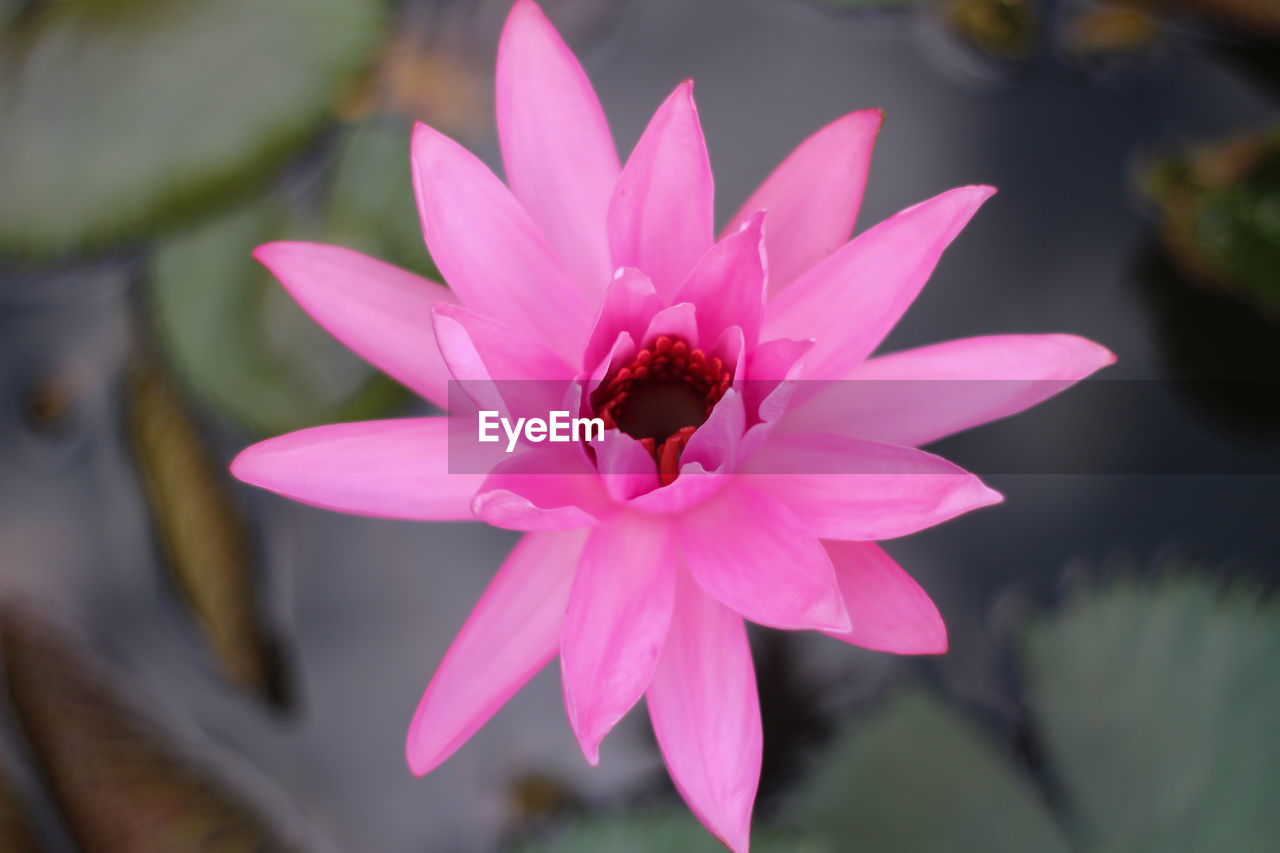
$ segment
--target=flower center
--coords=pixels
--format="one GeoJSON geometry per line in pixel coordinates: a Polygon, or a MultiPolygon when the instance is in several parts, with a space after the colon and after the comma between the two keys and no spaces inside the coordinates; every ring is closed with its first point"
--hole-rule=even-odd
{"type": "Polygon", "coordinates": [[[690,348],[685,341],[663,335],[637,353],[633,360],[602,383],[591,398],[594,415],[604,420],[606,429],[616,428],[639,441],[656,459],[661,486],[676,480],[681,452],[698,427],[704,422],[732,382],[732,374],[719,357],[708,358],[703,351],[690,348]]]}

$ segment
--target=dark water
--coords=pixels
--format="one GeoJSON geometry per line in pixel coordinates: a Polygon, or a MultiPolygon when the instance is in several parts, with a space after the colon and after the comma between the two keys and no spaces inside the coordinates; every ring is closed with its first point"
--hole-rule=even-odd
{"type": "MultiPolygon", "coordinates": [[[[196,642],[157,576],[151,533],[125,450],[116,393],[131,330],[127,263],[32,281],[8,277],[0,297],[0,584],[51,593],[134,676],[133,687],[162,713],[199,722],[246,773],[271,780],[339,850],[488,850],[511,813],[510,786],[517,775],[550,774],[588,801],[611,802],[653,785],[660,765],[641,714],[632,715],[606,743],[600,769],[587,767],[564,720],[557,673],[545,672],[448,763],[424,780],[413,780],[403,762],[403,736],[416,701],[448,643],[515,537],[475,525],[415,525],[338,516],[251,494],[273,576],[271,604],[290,643],[302,700],[298,718],[282,722],[223,690],[208,667],[192,666],[196,642]],[[55,428],[29,422],[23,395],[50,370],[74,377],[70,411],[55,428]]],[[[1145,151],[1174,142],[1220,136],[1274,119],[1274,102],[1244,78],[1188,42],[1175,42],[1148,66],[1100,83],[1046,52],[1019,73],[997,81],[969,74],[914,23],[822,14],[803,4],[732,0],[645,0],[627,5],[614,23],[579,46],[623,150],[629,150],[655,107],[678,81],[692,76],[716,175],[719,213],[727,218],[760,178],[806,134],[845,112],[875,105],[887,113],[859,226],[957,184],[990,183],[1001,189],[949,251],[925,292],[887,343],[892,349],[971,334],[1068,331],[1100,341],[1118,354],[1111,378],[1160,381],[1179,375],[1171,339],[1196,335],[1197,309],[1179,314],[1164,286],[1142,282],[1149,224],[1134,199],[1128,169],[1145,151]]],[[[936,670],[958,693],[1001,707],[1005,666],[991,614],[1010,586],[1047,596],[1066,566],[1130,560],[1141,566],[1168,552],[1197,556],[1235,572],[1275,576],[1280,570],[1280,483],[1274,475],[1002,475],[989,478],[1007,502],[887,546],[936,598],[952,632],[951,652],[936,670]]],[[[1005,441],[1024,459],[1070,444],[1129,471],[1146,459],[1171,472],[1205,446],[1267,441],[1209,403],[1162,382],[1159,405],[1082,412],[1087,432],[1041,417],[1033,430],[1001,429],[964,438],[955,450],[990,455],[1005,441]]],[[[864,693],[894,664],[888,658],[805,637],[793,643],[802,679],[833,684],[828,710],[864,693]]],[[[495,45],[501,14],[483,16],[476,44],[495,45]]],[[[478,153],[497,164],[492,133],[478,153]]],[[[1212,351],[1237,345],[1229,334],[1212,351]]]]}

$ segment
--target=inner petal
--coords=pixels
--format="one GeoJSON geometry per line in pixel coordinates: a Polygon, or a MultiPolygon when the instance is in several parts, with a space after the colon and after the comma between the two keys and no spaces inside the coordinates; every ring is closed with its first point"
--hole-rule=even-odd
{"type": "Polygon", "coordinates": [[[701,350],[691,348],[685,340],[668,336],[659,336],[601,384],[591,398],[593,413],[604,421],[606,429],[616,428],[638,440],[655,457],[662,486],[673,482],[678,473],[680,453],[698,427],[704,422],[733,381],[733,374],[721,358],[708,355],[701,350]]]}

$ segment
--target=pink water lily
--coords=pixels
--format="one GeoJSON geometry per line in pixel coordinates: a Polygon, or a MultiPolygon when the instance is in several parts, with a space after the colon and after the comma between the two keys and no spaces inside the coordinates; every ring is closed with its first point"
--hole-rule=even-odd
{"type": "Polygon", "coordinates": [[[594,444],[528,444],[487,471],[451,472],[447,417],[425,417],[317,427],[262,442],[244,451],[231,466],[236,477],[308,504],[362,515],[421,520],[475,519],[526,533],[506,560],[439,665],[411,724],[406,754],[413,772],[424,775],[449,757],[538,671],[559,655],[567,717],[591,764],[610,729],[644,696],[663,757],[679,792],[706,827],[734,851],[746,851],[761,758],[761,719],[744,619],[775,628],[819,631],[854,645],[903,654],[941,653],[948,646],[943,620],[925,592],[874,542],[923,529],[1001,499],[977,478],[917,446],[1029,407],[1115,359],[1104,347],[1071,335],[999,336],[959,340],[896,354],[871,356],[922,288],[944,250],[994,190],[962,186],[910,207],[850,240],[881,118],[873,109],[843,116],[801,143],[715,237],[712,172],[689,81],[679,84],[656,113],[624,165],[620,164],[605,116],[581,67],[533,1],[517,0],[502,34],[497,67],[496,115],[507,184],[459,145],[423,124],[412,135],[413,176],[426,243],[450,289],[347,249],[306,243],[266,244],[255,254],[318,322],[370,362],[442,408],[460,409],[451,379],[470,390],[462,409],[472,412],[486,394],[515,415],[558,403],[606,421],[605,441],[594,444]],[[922,380],[1000,380],[955,384],[950,394],[922,380]]]}

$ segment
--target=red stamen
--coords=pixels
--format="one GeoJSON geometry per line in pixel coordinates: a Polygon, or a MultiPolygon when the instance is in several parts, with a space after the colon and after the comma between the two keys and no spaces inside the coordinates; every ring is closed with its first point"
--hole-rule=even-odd
{"type": "Polygon", "coordinates": [[[606,429],[616,428],[636,438],[656,460],[661,485],[668,485],[678,477],[680,456],[687,443],[731,385],[732,374],[719,357],[709,357],[701,350],[691,349],[686,341],[668,336],[660,336],[600,385],[592,396],[592,409],[605,423],[606,429]]]}

